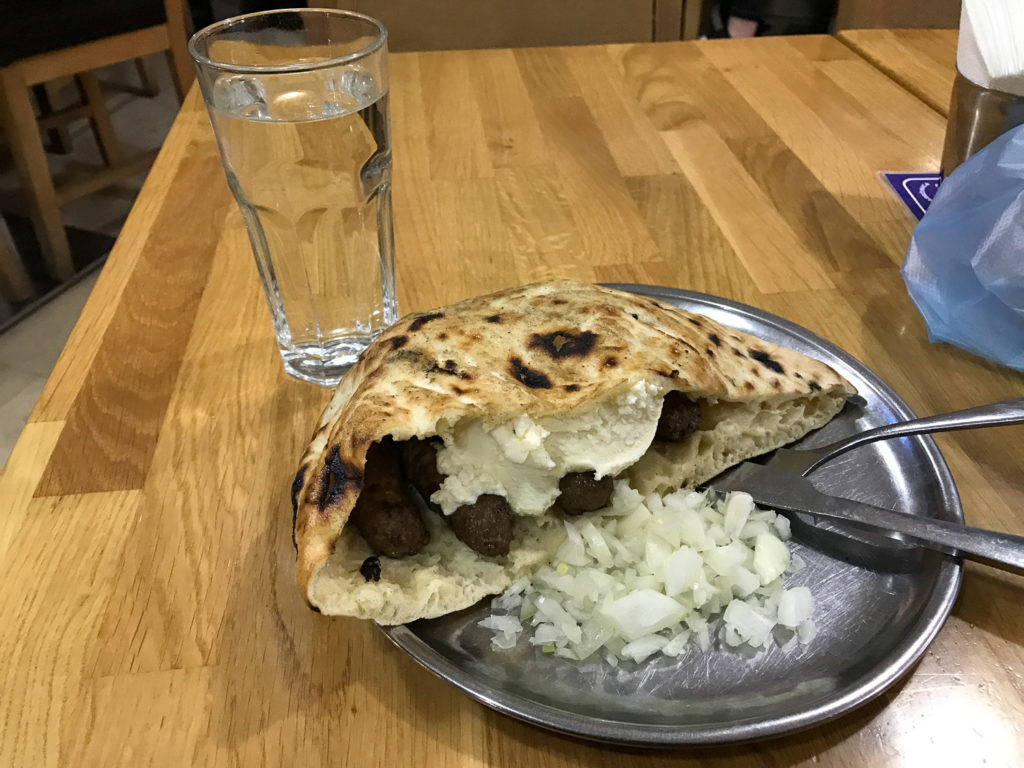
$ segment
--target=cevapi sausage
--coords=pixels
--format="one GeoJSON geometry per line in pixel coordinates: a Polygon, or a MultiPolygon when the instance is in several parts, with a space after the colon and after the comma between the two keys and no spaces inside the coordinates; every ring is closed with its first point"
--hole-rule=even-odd
{"type": "Polygon", "coordinates": [[[482,555],[493,557],[508,554],[513,531],[513,512],[506,499],[494,494],[483,494],[474,502],[460,507],[448,517],[448,522],[456,536],[464,543],[482,555]]]}
{"type": "Polygon", "coordinates": [[[607,505],[613,490],[613,479],[608,474],[597,481],[595,472],[570,472],[560,479],[559,486],[561,493],[558,498],[558,502],[565,514],[573,516],[603,508],[607,505]]]}
{"type": "Polygon", "coordinates": [[[429,533],[413,499],[403,490],[399,451],[392,439],[388,437],[368,449],[364,475],[364,485],[350,518],[375,554],[398,558],[416,554],[429,542],[429,533]]]}
{"type": "Polygon", "coordinates": [[[701,406],[681,392],[673,390],[666,395],[663,402],[662,411],[656,428],[655,439],[673,442],[682,440],[697,430],[701,417],[701,406]]]}
{"type": "Polygon", "coordinates": [[[430,508],[445,519],[459,540],[481,555],[493,557],[508,554],[512,533],[513,513],[505,498],[492,494],[481,495],[475,502],[461,506],[450,515],[444,516],[439,506],[430,501],[430,496],[441,487],[445,477],[437,470],[437,453],[435,445],[440,441],[436,438],[427,440],[414,439],[399,444],[401,449],[401,462],[406,477],[430,508]]]}
{"type": "Polygon", "coordinates": [[[439,438],[426,439],[413,439],[399,443],[402,467],[408,480],[428,504],[431,495],[438,491],[443,483],[444,477],[437,469],[437,452],[435,446],[441,442],[439,438]]]}

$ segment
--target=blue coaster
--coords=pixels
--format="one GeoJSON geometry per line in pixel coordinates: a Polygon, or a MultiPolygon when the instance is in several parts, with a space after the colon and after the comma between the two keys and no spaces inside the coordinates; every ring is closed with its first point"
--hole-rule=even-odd
{"type": "Polygon", "coordinates": [[[940,173],[916,173],[884,172],[884,177],[900,199],[915,218],[920,221],[934,197],[942,178],[940,173]]]}

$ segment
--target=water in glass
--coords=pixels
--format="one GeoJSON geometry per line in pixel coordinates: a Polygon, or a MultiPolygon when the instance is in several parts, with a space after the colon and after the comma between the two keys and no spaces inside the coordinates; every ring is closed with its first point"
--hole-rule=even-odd
{"type": "Polygon", "coordinates": [[[371,73],[355,65],[329,71],[300,72],[267,78],[246,74],[222,74],[214,81],[209,111],[231,189],[241,209],[264,288],[285,367],[294,376],[320,384],[335,384],[372,339],[396,319],[391,216],[391,159],[387,89],[379,86],[371,73]]]}

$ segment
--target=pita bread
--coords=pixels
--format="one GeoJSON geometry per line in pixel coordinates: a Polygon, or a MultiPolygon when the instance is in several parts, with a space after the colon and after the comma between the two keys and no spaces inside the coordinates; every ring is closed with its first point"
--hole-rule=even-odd
{"type": "Polygon", "coordinates": [[[556,281],[509,289],[435,310],[405,316],[375,340],[339,385],[301,462],[292,490],[299,585],[312,608],[326,614],[355,616],[389,624],[436,616],[472,605],[486,595],[498,593],[548,559],[563,535],[557,516],[517,517],[511,551],[506,557],[486,558],[464,546],[436,514],[424,514],[432,537],[424,551],[401,559],[381,557],[381,579],[372,582],[359,573],[361,564],[372,552],[347,520],[361,491],[367,447],[389,435],[397,441],[434,436],[442,426],[480,418],[491,425],[508,424],[524,413],[534,420],[584,413],[644,380],[663,394],[675,388],[702,403],[703,418],[698,431],[678,443],[654,443],[627,473],[632,485],[645,494],[699,484],[736,463],[793,441],[830,420],[855,390],[842,376],[821,362],[651,299],[578,282],[556,281]]]}

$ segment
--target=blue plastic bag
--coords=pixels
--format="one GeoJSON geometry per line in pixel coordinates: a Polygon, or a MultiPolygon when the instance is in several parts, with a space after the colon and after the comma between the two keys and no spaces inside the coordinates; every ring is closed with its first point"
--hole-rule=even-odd
{"type": "Polygon", "coordinates": [[[944,180],[924,217],[914,231],[901,271],[911,299],[925,319],[930,340],[947,342],[994,361],[1024,372],[1024,125],[1008,132],[962,164],[944,180]]]}

